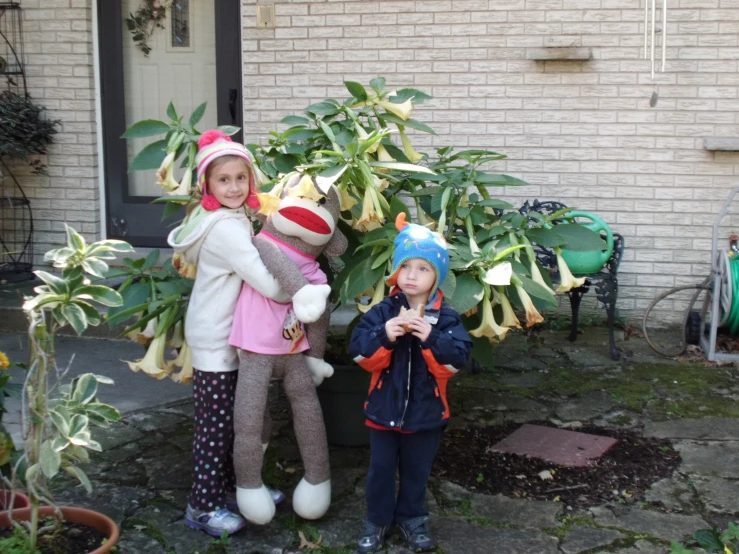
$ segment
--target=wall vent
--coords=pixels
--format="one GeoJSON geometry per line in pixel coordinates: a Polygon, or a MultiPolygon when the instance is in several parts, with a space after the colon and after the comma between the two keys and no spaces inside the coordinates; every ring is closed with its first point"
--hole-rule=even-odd
{"type": "Polygon", "coordinates": [[[259,3],[256,5],[257,11],[257,27],[264,29],[275,29],[275,7],[274,3],[259,3]]]}

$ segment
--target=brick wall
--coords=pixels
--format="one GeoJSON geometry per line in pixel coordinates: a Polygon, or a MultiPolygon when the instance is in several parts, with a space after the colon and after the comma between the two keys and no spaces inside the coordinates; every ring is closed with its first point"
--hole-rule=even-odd
{"type": "MultiPolygon", "coordinates": [[[[256,0],[242,0],[245,122],[247,141],[263,142],[281,118],[325,97],[346,98],[343,80],[367,81],[381,74],[392,87],[415,86],[433,95],[434,100],[419,107],[413,116],[433,126],[439,136],[414,135],[414,146],[489,147],[509,156],[493,169],[523,178],[532,185],[498,192],[519,204],[523,198],[555,199],[585,210],[596,211],[625,237],[627,248],[621,268],[619,309],[624,316],[639,316],[655,295],[673,286],[699,281],[710,270],[711,226],[731,187],[739,185],[739,152],[709,152],[703,149],[703,137],[739,137],[739,0],[674,0],[668,12],[667,71],[650,80],[650,62],[642,59],[643,31],[643,0],[609,0],[283,1],[276,4],[276,29],[256,29],[256,0]],[[534,61],[526,59],[527,49],[552,46],[579,46],[593,49],[591,61],[534,61]],[[656,83],[660,98],[655,109],[648,106],[656,83]]],[[[663,315],[668,317],[679,307],[666,302],[663,315]]],[[[721,233],[724,240],[730,231],[728,224],[721,233]]]]}
{"type": "Polygon", "coordinates": [[[100,226],[95,111],[95,93],[92,30],[92,0],[22,0],[24,44],[28,90],[35,102],[46,107],[50,118],[61,120],[61,127],[44,161],[48,166],[48,177],[29,175],[24,168],[17,168],[19,180],[31,202],[34,218],[36,251],[39,262],[43,252],[64,242],[64,223],[71,225],[91,239],[99,238],[100,226]]]}

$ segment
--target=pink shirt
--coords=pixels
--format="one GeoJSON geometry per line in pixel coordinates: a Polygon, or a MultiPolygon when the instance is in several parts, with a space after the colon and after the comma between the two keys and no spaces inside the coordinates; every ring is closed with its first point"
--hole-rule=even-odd
{"type": "MultiPolygon", "coordinates": [[[[237,302],[229,341],[230,345],[252,352],[271,355],[294,354],[307,350],[309,346],[303,325],[296,317],[292,308],[292,303],[279,303],[263,296],[244,281],[237,302]]],[[[267,239],[277,244],[282,251],[294,262],[301,272],[311,284],[327,284],[327,278],[315,259],[297,250],[273,236],[263,231],[258,236],[262,239],[267,239]]]]}

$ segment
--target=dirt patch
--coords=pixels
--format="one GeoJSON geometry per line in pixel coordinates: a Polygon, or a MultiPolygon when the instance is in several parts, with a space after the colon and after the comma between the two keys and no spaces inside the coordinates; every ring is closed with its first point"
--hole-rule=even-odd
{"type": "MultiPolygon", "coordinates": [[[[445,433],[434,467],[434,475],[458,484],[470,490],[488,494],[502,494],[509,497],[556,501],[575,507],[584,507],[613,502],[631,503],[643,498],[645,491],[655,482],[671,475],[680,463],[680,457],[668,440],[647,438],[630,431],[608,429],[592,426],[581,427],[577,431],[616,438],[618,442],[600,458],[587,467],[563,467],[543,460],[512,454],[493,452],[491,447],[517,429],[520,423],[491,427],[470,427],[445,433]],[[544,480],[539,474],[547,470],[553,478],[544,480]]],[[[533,424],[554,427],[550,422],[529,422],[533,424]]]]}

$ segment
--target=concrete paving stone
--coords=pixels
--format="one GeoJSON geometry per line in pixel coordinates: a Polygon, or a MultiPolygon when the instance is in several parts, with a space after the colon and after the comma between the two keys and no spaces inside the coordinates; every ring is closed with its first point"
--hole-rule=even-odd
{"type": "MultiPolygon", "coordinates": [[[[600,551],[596,554],[667,554],[670,550],[670,548],[666,546],[655,545],[647,541],[640,540],[636,542],[633,546],[623,549],[604,551],[600,551]]],[[[701,549],[700,552],[704,552],[701,549]]]]}
{"type": "MultiPolygon", "coordinates": [[[[279,554],[288,551],[291,545],[297,547],[299,540],[297,531],[293,531],[274,520],[270,524],[263,526],[248,524],[245,529],[230,537],[227,552],[233,554],[274,553],[279,554]]],[[[184,541],[193,533],[188,529],[179,529],[184,541]]],[[[192,552],[183,549],[183,554],[192,552]]],[[[206,533],[197,533],[206,537],[206,533]]],[[[295,518],[297,523],[300,518],[295,518]]]]}
{"type": "Polygon", "coordinates": [[[123,445],[137,441],[144,437],[145,433],[134,426],[129,424],[128,421],[121,421],[113,423],[107,428],[93,427],[92,432],[93,438],[98,441],[101,445],[103,452],[111,450],[123,445]]]}
{"type": "Polygon", "coordinates": [[[82,486],[67,486],[55,489],[54,494],[55,500],[59,505],[76,506],[82,507],[100,512],[108,516],[120,526],[126,518],[133,515],[156,496],[154,492],[142,487],[135,487],[123,486],[113,483],[93,482],[93,491],[89,495],[82,486]]]}
{"type": "Polygon", "coordinates": [[[561,504],[551,502],[509,498],[500,494],[496,495],[472,494],[470,509],[470,515],[487,518],[495,523],[504,523],[519,527],[540,529],[557,526],[556,518],[562,508],[561,504]]]}
{"type": "Polygon", "coordinates": [[[679,439],[739,441],[739,426],[736,419],[726,418],[707,418],[703,419],[686,419],[658,422],[646,422],[643,431],[644,435],[657,438],[679,439]]]}
{"type": "MultiPolygon", "coordinates": [[[[521,355],[502,359],[496,356],[496,369],[500,369],[512,371],[516,371],[537,372],[541,370],[547,370],[549,366],[544,362],[538,359],[528,356],[521,355]]],[[[521,385],[525,387],[529,385],[521,385]]]]}
{"type": "Polygon", "coordinates": [[[116,545],[116,554],[164,554],[168,551],[158,541],[141,532],[133,530],[126,530],[126,535],[116,545]]]}
{"type": "Polygon", "coordinates": [[[642,418],[635,412],[628,410],[617,409],[603,414],[600,418],[596,418],[591,422],[595,425],[603,427],[619,429],[634,429],[642,426],[642,418]]]}
{"type": "Polygon", "coordinates": [[[646,491],[645,498],[647,502],[658,504],[663,506],[671,510],[684,510],[694,498],[694,494],[684,477],[676,474],[669,478],[662,479],[656,482],[646,491]]]}
{"type": "Polygon", "coordinates": [[[601,416],[610,411],[616,403],[612,396],[608,393],[604,391],[595,391],[578,398],[571,399],[563,405],[557,407],[555,411],[556,416],[564,421],[581,420],[589,420],[601,416]]]}
{"type": "Polygon", "coordinates": [[[693,480],[693,484],[705,506],[710,512],[725,514],[735,514],[739,513],[739,482],[715,477],[697,477],[693,480]]]}
{"type": "Polygon", "coordinates": [[[439,491],[443,498],[445,500],[453,502],[461,502],[471,498],[474,494],[458,484],[443,480],[439,483],[439,491]]]}
{"type": "Polygon", "coordinates": [[[597,507],[590,510],[599,525],[633,532],[665,540],[679,540],[690,535],[699,529],[710,527],[701,517],[693,515],[667,514],[654,511],[618,506],[616,510],[609,507],[597,507]]]}
{"type": "Polygon", "coordinates": [[[490,552],[510,554],[558,554],[557,539],[539,532],[528,529],[524,530],[504,529],[465,522],[459,519],[444,518],[430,520],[429,529],[437,539],[445,554],[492,554],[490,552]]]}
{"type": "Polygon", "coordinates": [[[191,420],[192,416],[186,416],[180,413],[174,412],[166,412],[155,410],[156,411],[139,412],[129,415],[126,419],[127,423],[133,427],[144,433],[155,431],[160,431],[172,426],[191,420]]]}
{"type": "Polygon", "coordinates": [[[537,387],[541,381],[541,376],[535,372],[531,372],[529,373],[513,374],[503,375],[500,380],[502,384],[513,386],[528,388],[537,387]]]}
{"type": "Polygon", "coordinates": [[[577,526],[568,533],[561,542],[560,549],[566,554],[578,554],[581,552],[590,551],[596,548],[607,546],[617,539],[624,538],[624,534],[617,531],[591,527],[577,526]]]}
{"type": "Polygon", "coordinates": [[[564,352],[576,370],[594,371],[600,368],[606,368],[619,365],[623,362],[619,360],[615,361],[610,356],[607,339],[601,346],[602,350],[591,347],[586,349],[586,345],[580,345],[573,347],[564,347],[564,352]]]}
{"type": "Polygon", "coordinates": [[[712,442],[706,441],[678,441],[672,446],[680,453],[682,460],[679,470],[684,473],[696,474],[728,478],[739,478],[739,466],[736,462],[739,451],[739,442],[733,441],[712,442]]]}

